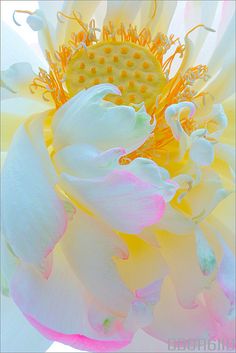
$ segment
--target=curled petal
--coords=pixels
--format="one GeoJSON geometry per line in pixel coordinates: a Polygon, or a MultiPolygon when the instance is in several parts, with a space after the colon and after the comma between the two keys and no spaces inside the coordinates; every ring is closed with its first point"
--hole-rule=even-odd
{"type": "Polygon", "coordinates": [[[143,158],[136,158],[129,164],[124,166],[123,165],[121,169],[129,171],[135,175],[143,180],[152,184],[155,186],[157,192],[162,195],[165,201],[168,202],[174,197],[176,190],[178,186],[175,182],[169,179],[169,174],[167,170],[163,168],[158,166],[155,162],[149,159],[143,158]]]}
{"type": "Polygon", "coordinates": [[[222,182],[218,175],[213,170],[209,170],[205,169],[207,170],[203,170],[200,181],[189,191],[185,197],[185,199],[191,208],[192,212],[192,220],[197,223],[198,223],[208,216],[215,208],[218,204],[228,196],[229,196],[231,192],[223,188],[222,182]]]}
{"type": "Polygon", "coordinates": [[[190,156],[191,158],[197,165],[202,166],[207,166],[211,164],[213,162],[214,158],[214,148],[211,142],[208,141],[204,138],[197,138],[192,144],[190,150],[190,156]]]}
{"type": "Polygon", "coordinates": [[[80,92],[60,108],[55,115],[53,123],[54,137],[54,143],[56,150],[60,149],[68,145],[77,144],[89,144],[102,151],[108,150],[112,148],[116,148],[121,146],[127,150],[127,153],[139,147],[147,138],[151,132],[154,126],[150,124],[150,116],[141,108],[136,112],[134,108],[130,106],[119,106],[103,101],[102,98],[108,94],[120,94],[119,90],[114,86],[110,84],[101,84],[80,92]]]}
{"type": "Polygon", "coordinates": [[[179,159],[182,159],[185,153],[189,146],[189,137],[188,135],[183,128],[181,122],[180,118],[183,110],[188,109],[189,111],[189,117],[192,117],[195,112],[195,105],[191,102],[182,102],[177,104],[173,104],[166,109],[165,114],[165,118],[167,123],[170,127],[173,135],[176,140],[179,141],[179,159]]]}

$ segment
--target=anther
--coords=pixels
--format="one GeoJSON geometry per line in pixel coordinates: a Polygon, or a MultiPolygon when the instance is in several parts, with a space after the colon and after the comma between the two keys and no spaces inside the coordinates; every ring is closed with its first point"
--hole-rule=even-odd
{"type": "Polygon", "coordinates": [[[110,73],[112,72],[112,67],[110,66],[107,67],[107,72],[110,73]]]}
{"type": "Polygon", "coordinates": [[[94,67],[91,68],[91,73],[94,74],[96,74],[96,68],[94,67]]]}
{"type": "Polygon", "coordinates": [[[105,60],[102,56],[99,60],[100,65],[101,64],[104,64],[105,60]]]}
{"type": "Polygon", "coordinates": [[[117,63],[119,60],[118,56],[114,56],[113,59],[113,61],[117,63]]]}
{"type": "Polygon", "coordinates": [[[147,69],[149,67],[149,63],[145,62],[144,62],[142,66],[143,66],[144,69],[147,69]]]}
{"type": "Polygon", "coordinates": [[[114,81],[113,77],[111,76],[108,77],[108,82],[111,83],[115,82],[114,81]]]}

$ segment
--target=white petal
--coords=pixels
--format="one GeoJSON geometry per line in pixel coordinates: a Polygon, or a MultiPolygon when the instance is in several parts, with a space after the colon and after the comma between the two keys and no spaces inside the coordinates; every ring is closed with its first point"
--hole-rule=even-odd
{"type": "Polygon", "coordinates": [[[202,87],[202,91],[207,91],[214,96],[214,101],[220,103],[226,98],[231,96],[235,91],[235,86],[234,82],[235,70],[234,49],[235,37],[235,15],[232,17],[227,29],[224,34],[216,48],[209,62],[208,66],[210,69],[211,79],[202,87]]]}
{"type": "Polygon", "coordinates": [[[44,125],[45,121],[48,117],[48,111],[45,112],[40,114],[36,114],[31,116],[31,121],[28,125],[28,130],[32,145],[34,146],[35,150],[40,156],[43,169],[44,172],[47,176],[52,185],[56,184],[58,180],[57,174],[53,164],[50,158],[49,153],[45,145],[44,129],[44,125]]]}
{"type": "Polygon", "coordinates": [[[166,206],[165,212],[161,220],[156,224],[156,228],[162,230],[164,230],[171,233],[179,235],[184,235],[192,233],[194,228],[194,223],[190,220],[191,219],[182,213],[182,212],[175,209],[168,204],[166,206]]]}
{"type": "Polygon", "coordinates": [[[72,222],[69,226],[67,234],[63,240],[62,248],[75,273],[91,294],[95,301],[99,301],[103,307],[108,308],[114,313],[121,315],[126,313],[131,303],[133,296],[131,292],[126,287],[119,277],[114,263],[112,259],[113,256],[118,256],[124,259],[128,257],[127,248],[123,242],[111,229],[101,222],[81,211],[77,210],[77,214],[72,222]]]}
{"type": "Polygon", "coordinates": [[[132,23],[136,16],[142,4],[142,1],[129,1],[131,0],[124,1],[118,0],[114,0],[112,1],[108,1],[107,6],[107,12],[104,21],[105,24],[109,24],[110,20],[118,29],[122,22],[125,26],[127,26],[132,23]]]}
{"type": "MultiPolygon", "coordinates": [[[[184,16],[185,24],[185,28],[186,32],[188,31],[196,25],[201,23],[210,28],[212,28],[215,15],[218,6],[218,2],[206,1],[202,2],[194,1],[186,2],[185,12],[184,16]]],[[[191,64],[192,66],[198,64],[203,61],[196,60],[198,55],[202,48],[205,42],[210,42],[216,37],[216,33],[212,33],[207,31],[203,28],[199,28],[191,34],[191,39],[194,45],[192,49],[193,51],[193,61],[191,64]]]]}
{"type": "Polygon", "coordinates": [[[17,63],[12,65],[6,70],[1,72],[1,85],[10,91],[15,94],[26,94],[30,95],[30,91],[29,86],[33,79],[36,75],[33,71],[31,65],[28,63],[24,62],[22,63],[17,63]]]}
{"type": "Polygon", "coordinates": [[[83,324],[86,322],[86,309],[85,302],[83,298],[83,291],[82,286],[74,274],[62,253],[57,249],[55,253],[53,269],[51,274],[48,279],[45,278],[31,266],[21,265],[15,275],[11,284],[11,294],[14,300],[24,314],[30,316],[49,328],[66,334],[77,333],[86,334],[83,324]]]}
{"type": "Polygon", "coordinates": [[[220,285],[228,299],[229,299],[231,306],[235,307],[236,301],[235,275],[236,262],[235,257],[235,256],[227,244],[224,240],[222,236],[218,235],[218,239],[220,240],[221,245],[223,249],[223,255],[219,268],[217,276],[217,279],[220,285]]]}
{"type": "Polygon", "coordinates": [[[89,179],[85,180],[73,177],[66,174],[62,174],[61,181],[64,190],[74,199],[83,204],[95,213],[99,215],[116,229],[130,234],[140,233],[143,228],[157,222],[162,216],[164,211],[165,203],[162,197],[158,193],[152,184],[145,182],[128,172],[124,171],[114,171],[107,176],[99,179],[89,179]]]}
{"type": "Polygon", "coordinates": [[[166,2],[164,1],[140,1],[141,5],[140,14],[139,12],[140,18],[140,28],[147,27],[151,29],[153,38],[159,32],[167,34],[169,26],[177,4],[177,1],[166,2]]]}
{"type": "Polygon", "coordinates": [[[30,266],[21,265],[15,275],[11,284],[11,294],[14,300],[29,321],[40,333],[49,338],[86,351],[110,351],[116,347],[120,348],[128,343],[131,338],[131,334],[125,333],[120,325],[112,332],[98,330],[98,327],[91,326],[91,310],[93,310],[93,317],[96,316],[100,319],[98,323],[100,326],[112,318],[111,312],[102,310],[96,303],[92,297],[85,289],[71,267],[59,246],[54,252],[54,263],[52,273],[48,279],[44,278],[40,273],[30,266]]]}
{"type": "Polygon", "coordinates": [[[19,62],[30,62],[33,68],[33,70],[37,71],[39,66],[45,67],[46,61],[42,61],[38,55],[30,47],[28,43],[7,25],[3,21],[2,26],[2,46],[4,49],[1,59],[2,60],[1,64],[1,68],[4,70],[8,69],[12,65],[19,62]],[[17,45],[13,45],[13,43],[17,43],[17,45]]]}
{"type": "Polygon", "coordinates": [[[203,170],[202,176],[199,184],[194,186],[187,194],[185,197],[185,200],[189,205],[192,211],[192,218],[194,222],[199,222],[209,215],[216,206],[231,193],[224,189],[221,181],[218,175],[214,171],[210,170],[203,170]]]}
{"type": "Polygon", "coordinates": [[[55,48],[55,31],[51,25],[47,20],[44,13],[41,9],[37,9],[27,16],[26,21],[31,30],[37,32],[38,36],[38,41],[41,48],[43,54],[45,55],[45,51],[47,51],[53,56],[55,48]]]}
{"type": "MultiPolygon", "coordinates": [[[[68,16],[73,16],[73,12],[74,10],[79,17],[80,15],[82,20],[86,25],[91,19],[96,9],[102,1],[96,0],[90,0],[89,2],[83,1],[72,0],[70,1],[63,1],[61,12],[68,16]]],[[[77,21],[63,19],[63,16],[60,16],[62,23],[58,21],[57,28],[57,36],[58,44],[67,43],[71,38],[73,32],[77,33],[78,31],[83,29],[81,28],[77,21]]]]}
{"type": "MultiPolygon", "coordinates": [[[[159,302],[155,307],[153,324],[144,329],[147,333],[158,339],[171,342],[171,340],[183,340],[184,338],[187,340],[204,338],[210,327],[210,320],[209,315],[203,305],[199,305],[199,306],[190,310],[184,309],[181,307],[177,300],[173,284],[168,277],[164,282],[161,292],[161,297],[159,302]]],[[[181,274],[179,274],[180,278],[181,274]]]]}
{"type": "Polygon", "coordinates": [[[215,153],[216,157],[226,162],[229,166],[230,170],[232,174],[233,180],[235,180],[235,148],[232,146],[226,144],[218,143],[215,146],[215,153]]]}
{"type": "Polygon", "coordinates": [[[1,236],[1,284],[3,292],[3,294],[9,295],[9,283],[16,269],[18,262],[19,262],[17,257],[13,254],[12,250],[5,240],[3,236],[1,236]]]}
{"type": "Polygon", "coordinates": [[[45,17],[49,23],[53,26],[53,27],[55,30],[58,22],[57,15],[58,10],[59,11],[61,11],[63,4],[64,6],[64,1],[54,1],[46,0],[48,1],[40,0],[42,1],[38,1],[39,9],[43,12],[45,17]]]}
{"type": "Polygon", "coordinates": [[[125,154],[125,150],[121,148],[115,148],[102,152],[99,151],[94,147],[90,145],[71,145],[62,149],[54,155],[54,159],[58,172],[60,173],[64,172],[82,178],[89,178],[105,176],[107,174],[115,168],[118,168],[119,164],[119,158],[125,154]]]}
{"type": "Polygon", "coordinates": [[[3,232],[6,238],[16,255],[23,259],[24,261],[40,265],[44,259],[49,253],[63,234],[66,224],[66,219],[63,206],[56,194],[45,170],[45,166],[26,132],[25,127],[21,126],[15,136],[3,168],[3,232]]]}
{"type": "Polygon", "coordinates": [[[2,131],[1,138],[2,136],[1,147],[3,150],[7,151],[9,147],[13,137],[18,127],[30,117],[33,114],[47,110],[49,106],[42,102],[31,100],[33,99],[27,99],[18,97],[16,98],[6,99],[1,102],[2,120],[2,131]]]}
{"type": "MultiPolygon", "coordinates": [[[[147,243],[145,239],[140,239],[138,235],[121,234],[122,238],[128,246],[129,254],[128,260],[124,261],[120,259],[116,259],[117,268],[122,279],[125,283],[136,295],[138,298],[138,293],[140,293],[140,298],[144,298],[144,293],[148,294],[145,288],[165,277],[168,272],[168,267],[161,253],[161,249],[155,244],[147,243]]],[[[155,292],[155,284],[153,289],[152,285],[150,289],[150,294],[155,292]]],[[[151,302],[151,298],[149,298],[149,302],[151,302]]]]}

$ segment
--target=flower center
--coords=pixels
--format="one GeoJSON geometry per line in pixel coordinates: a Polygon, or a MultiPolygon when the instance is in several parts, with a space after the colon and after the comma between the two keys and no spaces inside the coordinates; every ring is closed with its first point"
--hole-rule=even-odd
{"type": "MultiPolygon", "coordinates": [[[[143,27],[138,31],[137,26],[132,24],[126,26],[122,23],[116,27],[111,21],[100,29],[96,27],[94,18],[89,23],[82,22],[82,16],[74,10],[70,16],[58,11],[58,19],[61,23],[67,20],[76,22],[78,26],[78,31],[68,34],[70,39],[56,50],[46,51],[46,56],[49,66],[49,72],[39,67],[39,73],[30,86],[32,94],[39,89],[43,91],[43,99],[47,101],[53,100],[57,109],[77,93],[82,90],[101,83],[111,83],[119,87],[122,96],[107,95],[106,99],[118,105],[126,105],[144,103],[147,111],[151,118],[156,121],[156,127],[145,144],[122,160],[124,163],[137,157],[144,157],[156,160],[162,157],[162,152],[167,156],[163,159],[169,159],[169,149],[166,148],[174,139],[171,129],[166,123],[164,113],[168,106],[182,101],[195,102],[201,97],[205,101],[205,96],[208,92],[198,92],[194,86],[196,81],[209,79],[207,65],[199,65],[192,67],[188,67],[190,53],[192,46],[188,36],[199,27],[210,31],[214,31],[203,24],[197,25],[187,32],[184,38],[184,45],[172,34],[168,36],[158,31],[154,37],[148,27],[143,27]],[[177,72],[172,76],[172,64],[177,60],[177,72]]],[[[183,127],[189,135],[196,126],[196,121],[187,118],[180,121],[183,127]]]]}
{"type": "Polygon", "coordinates": [[[161,65],[152,53],[145,48],[136,44],[127,42],[100,42],[77,52],[71,59],[67,67],[66,74],[66,85],[70,95],[73,96],[82,89],[87,88],[100,83],[112,83],[119,87],[122,94],[121,97],[110,95],[105,98],[118,105],[123,104],[127,105],[131,103],[140,103],[144,101],[147,111],[151,112],[156,103],[156,98],[161,92],[167,81],[163,73],[161,65]]]}

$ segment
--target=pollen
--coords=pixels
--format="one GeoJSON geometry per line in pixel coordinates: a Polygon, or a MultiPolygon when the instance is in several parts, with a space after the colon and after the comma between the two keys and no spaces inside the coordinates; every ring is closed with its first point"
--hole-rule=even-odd
{"type": "Polygon", "coordinates": [[[66,73],[66,86],[69,92],[70,96],[74,96],[78,92],[84,88],[88,88],[95,84],[108,82],[120,87],[122,94],[122,102],[114,95],[109,95],[105,98],[117,104],[143,103],[144,101],[147,111],[151,112],[155,105],[156,99],[166,84],[166,78],[163,73],[162,68],[159,62],[152,53],[145,48],[137,44],[128,42],[127,43],[115,42],[100,42],[86,48],[82,48],[73,55],[68,63],[66,73]],[[143,69],[148,70],[147,75],[142,75],[143,69]],[[83,67],[83,79],[81,79],[81,67],[83,67]],[[145,61],[137,60],[145,56],[145,61]],[[78,74],[79,80],[74,79],[78,74]]]}

